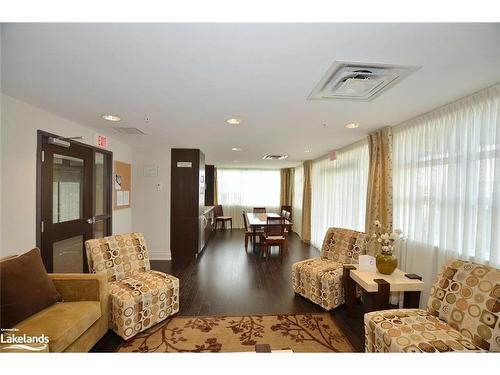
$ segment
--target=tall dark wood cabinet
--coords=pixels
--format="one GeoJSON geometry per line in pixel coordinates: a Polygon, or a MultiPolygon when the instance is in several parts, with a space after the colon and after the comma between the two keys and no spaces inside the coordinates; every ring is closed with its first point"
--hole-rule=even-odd
{"type": "Polygon", "coordinates": [[[172,149],[171,154],[171,222],[170,245],[173,262],[183,264],[193,261],[204,246],[204,236],[202,233],[203,214],[205,210],[205,155],[198,149],[172,149]]]}
{"type": "Polygon", "coordinates": [[[206,186],[205,193],[205,206],[213,206],[214,204],[214,196],[215,190],[214,192],[215,173],[216,173],[214,165],[205,165],[205,182],[206,186]]]}

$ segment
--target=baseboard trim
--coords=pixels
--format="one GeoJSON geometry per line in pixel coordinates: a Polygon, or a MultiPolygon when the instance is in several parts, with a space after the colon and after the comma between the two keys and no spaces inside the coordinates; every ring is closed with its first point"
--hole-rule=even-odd
{"type": "Polygon", "coordinates": [[[171,256],[170,251],[149,251],[149,256],[150,260],[171,260],[171,256]]]}

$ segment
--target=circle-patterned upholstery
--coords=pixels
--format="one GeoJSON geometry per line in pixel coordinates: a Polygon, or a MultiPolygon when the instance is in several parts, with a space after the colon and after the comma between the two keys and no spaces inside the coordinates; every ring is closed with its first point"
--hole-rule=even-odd
{"type": "MultiPolygon", "coordinates": [[[[330,228],[326,234],[323,243],[320,257],[306,260],[295,263],[292,267],[292,281],[294,291],[326,309],[330,310],[344,303],[343,276],[343,264],[354,264],[358,263],[359,255],[365,254],[368,241],[368,236],[364,233],[342,228],[330,228]]],[[[361,292],[358,289],[358,296],[361,292]]]]}
{"type": "Polygon", "coordinates": [[[365,314],[365,352],[403,352],[414,353],[421,352],[430,353],[451,352],[455,351],[464,352],[482,352],[483,350],[469,339],[447,324],[425,310],[417,309],[396,309],[392,310],[376,311],[365,314]]]}
{"type": "Polygon", "coordinates": [[[126,278],[141,272],[150,271],[150,266],[149,257],[146,244],[144,237],[141,233],[132,233],[110,236],[98,239],[89,240],[85,242],[86,252],[90,271],[94,273],[103,273],[107,274],[108,281],[112,282],[126,278]]]}
{"type": "Polygon", "coordinates": [[[321,257],[345,264],[358,264],[359,255],[365,254],[369,237],[366,233],[356,231],[348,229],[338,228],[329,228],[324,238],[320,255],[321,257]]]}
{"type": "Polygon", "coordinates": [[[453,260],[442,268],[431,290],[427,310],[413,309],[402,309],[377,311],[365,314],[365,351],[370,352],[438,352],[461,351],[481,351],[500,352],[500,270],[495,268],[460,260],[453,260]]]}
{"type": "Polygon", "coordinates": [[[482,348],[489,351],[500,352],[500,270],[487,266],[459,260],[455,260],[443,267],[431,289],[427,308],[429,312],[447,323],[453,328],[482,348]]]}
{"type": "Polygon", "coordinates": [[[106,274],[110,288],[111,316],[111,326],[115,332],[123,338],[128,339],[179,311],[179,280],[173,276],[150,270],[149,256],[145,240],[141,233],[124,234],[89,240],[85,244],[90,272],[106,274]]]}
{"type": "Polygon", "coordinates": [[[165,319],[179,311],[179,280],[170,275],[155,271],[150,271],[139,273],[131,277],[110,283],[111,313],[111,324],[114,331],[123,338],[127,339],[165,319]]]}

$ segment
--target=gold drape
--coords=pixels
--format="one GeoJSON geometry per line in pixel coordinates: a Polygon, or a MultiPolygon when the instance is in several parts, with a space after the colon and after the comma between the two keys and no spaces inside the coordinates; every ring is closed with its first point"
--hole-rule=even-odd
{"type": "Polygon", "coordinates": [[[280,169],[280,183],[281,187],[280,192],[280,205],[282,206],[287,205],[291,206],[293,197],[293,178],[294,170],[291,168],[280,169]]]}
{"type": "Polygon", "coordinates": [[[302,241],[309,243],[311,239],[311,202],[312,198],[311,181],[312,161],[308,160],[303,163],[304,175],[303,190],[302,213],[302,230],[301,237],[302,241]]]}
{"type": "Polygon", "coordinates": [[[379,219],[384,229],[387,228],[392,231],[393,219],[393,200],[392,177],[392,133],[390,127],[385,128],[373,133],[368,136],[369,152],[369,167],[368,184],[366,204],[366,213],[365,229],[368,234],[375,232],[373,222],[379,219]]]}
{"type": "Polygon", "coordinates": [[[218,204],[218,187],[217,172],[217,168],[214,167],[214,206],[217,206],[218,204]]]}

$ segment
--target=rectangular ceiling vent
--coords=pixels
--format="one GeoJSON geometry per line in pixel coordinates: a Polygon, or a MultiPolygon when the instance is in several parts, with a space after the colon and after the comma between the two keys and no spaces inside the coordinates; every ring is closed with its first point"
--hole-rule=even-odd
{"type": "Polygon", "coordinates": [[[289,157],[287,156],[289,155],[276,155],[268,154],[263,157],[264,160],[283,160],[289,157]]]}
{"type": "Polygon", "coordinates": [[[145,135],[145,133],[139,129],[134,127],[114,127],[112,128],[120,133],[130,135],[145,135]]]}
{"type": "Polygon", "coordinates": [[[360,63],[336,61],[330,68],[313,90],[307,100],[340,100],[371,101],[421,67],[416,66],[409,66],[380,64],[360,63]]]}

